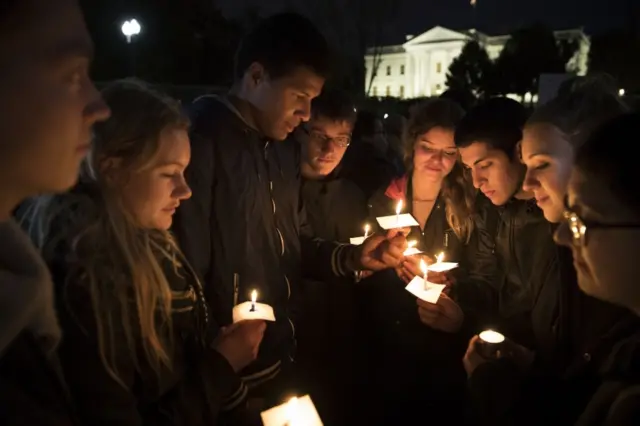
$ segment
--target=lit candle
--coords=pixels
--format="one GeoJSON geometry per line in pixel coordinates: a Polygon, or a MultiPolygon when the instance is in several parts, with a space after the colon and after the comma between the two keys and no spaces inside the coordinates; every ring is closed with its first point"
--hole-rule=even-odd
{"type": "Polygon", "coordinates": [[[366,240],[368,236],[370,230],[370,226],[367,224],[365,224],[364,231],[364,239],[366,240]]]}
{"type": "Polygon", "coordinates": [[[505,336],[500,333],[493,330],[485,330],[478,335],[481,341],[480,352],[485,358],[495,358],[499,349],[501,345],[505,340],[505,336]]]}
{"type": "Polygon", "coordinates": [[[256,311],[256,307],[257,295],[257,291],[255,290],[253,290],[251,294],[251,305],[250,312],[254,312],[256,311]]]}
{"type": "Polygon", "coordinates": [[[441,264],[443,262],[444,256],[444,252],[441,252],[440,254],[436,256],[436,264],[441,264]]]}
{"type": "Polygon", "coordinates": [[[306,396],[294,397],[287,402],[262,412],[261,413],[262,425],[267,426],[324,426],[310,397],[307,394],[306,396]]]}
{"type": "Polygon", "coordinates": [[[297,397],[292,397],[287,403],[285,408],[286,412],[287,421],[285,425],[288,426],[297,426],[298,408],[299,402],[297,397]]]}
{"type": "Polygon", "coordinates": [[[396,220],[399,224],[400,215],[401,210],[402,212],[403,204],[403,200],[399,200],[397,204],[396,211],[396,220]]]}
{"type": "Polygon", "coordinates": [[[428,270],[427,265],[422,258],[420,261],[420,268],[423,274],[423,283],[425,292],[428,288],[427,281],[427,272],[428,270]]]}

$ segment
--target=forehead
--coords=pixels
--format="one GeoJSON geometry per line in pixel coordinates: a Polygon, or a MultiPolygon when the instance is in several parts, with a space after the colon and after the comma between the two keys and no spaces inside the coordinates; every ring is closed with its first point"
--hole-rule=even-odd
{"type": "Polygon", "coordinates": [[[625,222],[638,222],[638,216],[633,211],[616,197],[608,188],[604,182],[583,172],[577,168],[574,168],[569,182],[568,193],[568,198],[569,206],[576,209],[580,214],[587,213],[589,217],[604,222],[618,223],[625,222]]]}
{"type": "Polygon", "coordinates": [[[161,164],[176,162],[186,167],[190,159],[190,142],[187,130],[176,128],[167,128],[161,132],[159,142],[158,151],[156,155],[156,163],[161,164]]]}
{"type": "Polygon", "coordinates": [[[349,121],[343,120],[333,120],[329,118],[321,116],[311,118],[308,125],[311,130],[321,131],[329,135],[340,135],[338,134],[348,135],[352,133],[353,125],[349,121]]]}
{"type": "Polygon", "coordinates": [[[438,146],[442,148],[455,148],[454,131],[449,129],[446,129],[442,127],[435,127],[424,133],[418,137],[418,141],[422,141],[426,142],[430,145],[438,146]]]}
{"type": "Polygon", "coordinates": [[[291,72],[279,78],[275,81],[276,85],[284,89],[293,89],[304,93],[312,97],[316,97],[321,93],[325,80],[307,67],[300,66],[294,68],[291,72]]]}
{"type": "Polygon", "coordinates": [[[496,158],[505,155],[502,151],[494,148],[490,145],[485,142],[477,141],[470,144],[469,146],[459,149],[460,153],[465,164],[472,165],[476,162],[489,158],[496,158]]]}
{"type": "Polygon", "coordinates": [[[67,56],[73,55],[92,56],[92,44],[84,22],[84,18],[76,0],[18,0],[19,5],[11,17],[11,22],[6,29],[12,37],[4,37],[0,44],[4,58],[10,57],[14,59],[12,63],[19,63],[19,58],[24,58],[28,55],[40,59],[50,59],[54,60],[67,56]]]}
{"type": "Polygon", "coordinates": [[[527,160],[530,156],[542,154],[554,156],[552,155],[562,154],[571,149],[569,142],[567,141],[563,132],[554,125],[543,123],[536,123],[525,127],[521,144],[522,160],[527,160]]]}

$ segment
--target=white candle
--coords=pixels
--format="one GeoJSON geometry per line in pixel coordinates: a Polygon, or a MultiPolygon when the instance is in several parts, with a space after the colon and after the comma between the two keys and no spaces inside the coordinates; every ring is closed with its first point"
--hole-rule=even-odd
{"type": "Polygon", "coordinates": [[[324,426],[310,397],[307,395],[305,396],[292,398],[287,402],[281,405],[272,408],[262,412],[261,415],[262,422],[264,426],[324,426]]]}
{"type": "Polygon", "coordinates": [[[504,335],[498,332],[491,330],[485,330],[479,334],[479,337],[483,342],[491,344],[496,344],[503,343],[505,339],[504,335]]]}
{"type": "Polygon", "coordinates": [[[233,308],[233,321],[234,323],[245,320],[255,320],[276,321],[272,307],[263,303],[257,303],[258,292],[254,289],[251,293],[251,301],[244,302],[238,305],[233,308]]]}
{"type": "Polygon", "coordinates": [[[287,403],[285,408],[286,410],[286,415],[287,419],[286,426],[297,426],[298,408],[298,397],[292,397],[287,403]]]}
{"type": "Polygon", "coordinates": [[[399,224],[400,216],[400,212],[402,211],[403,205],[403,200],[399,200],[397,204],[396,211],[396,220],[399,224]]]}
{"type": "Polygon", "coordinates": [[[370,230],[370,226],[367,224],[365,224],[364,231],[364,240],[366,240],[368,236],[370,230]]]}
{"type": "Polygon", "coordinates": [[[441,264],[443,262],[444,256],[444,252],[441,252],[440,254],[436,256],[436,264],[441,264]]]}

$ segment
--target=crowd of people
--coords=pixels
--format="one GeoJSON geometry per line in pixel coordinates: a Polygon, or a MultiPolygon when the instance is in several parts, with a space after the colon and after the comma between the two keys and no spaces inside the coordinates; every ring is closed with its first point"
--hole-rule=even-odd
{"type": "Polygon", "coordinates": [[[554,99],[531,110],[504,96],[466,103],[447,96],[416,103],[407,118],[361,110],[346,92],[325,88],[334,58],[324,37],[307,18],[289,13],[268,17],[247,34],[238,48],[233,85],[225,96],[206,95],[185,106],[144,82],[131,79],[113,82],[99,92],[89,78],[93,47],[76,0],[10,0],[0,6],[1,105],[0,184],[0,420],[3,425],[81,426],[90,425],[260,425],[260,413],[295,395],[310,395],[325,425],[400,425],[404,424],[621,426],[640,424],[640,291],[636,287],[640,196],[631,141],[640,131],[640,114],[630,111],[608,76],[575,77],[562,85],[554,99]],[[256,319],[234,321],[234,307],[252,299],[252,292],[273,309],[275,321],[256,319]],[[417,276],[446,287],[434,303],[417,298],[404,287],[417,276]],[[375,218],[396,214],[400,203],[419,225],[385,231],[375,218]],[[421,261],[432,265],[438,252],[459,266],[451,271],[424,273],[421,261]],[[506,337],[492,352],[478,334],[490,329],[506,337]],[[420,254],[404,255],[413,243],[420,254]],[[361,245],[349,241],[366,234],[361,245]]]}

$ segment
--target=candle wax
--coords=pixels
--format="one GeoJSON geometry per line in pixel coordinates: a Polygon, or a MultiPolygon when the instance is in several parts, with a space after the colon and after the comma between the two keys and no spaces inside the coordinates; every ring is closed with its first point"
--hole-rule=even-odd
{"type": "Polygon", "coordinates": [[[245,320],[256,320],[275,321],[274,311],[272,307],[266,304],[259,303],[255,303],[255,309],[252,309],[252,302],[245,302],[237,305],[233,308],[233,321],[234,323],[245,320]]]}
{"type": "Polygon", "coordinates": [[[446,288],[446,285],[441,284],[437,284],[426,281],[421,277],[416,276],[405,288],[408,291],[420,299],[433,304],[437,303],[443,290],[446,288]]]}
{"type": "Polygon", "coordinates": [[[376,219],[379,224],[383,229],[387,230],[399,228],[407,228],[416,226],[420,226],[419,225],[415,218],[410,214],[406,213],[406,214],[378,217],[376,219]]]}

